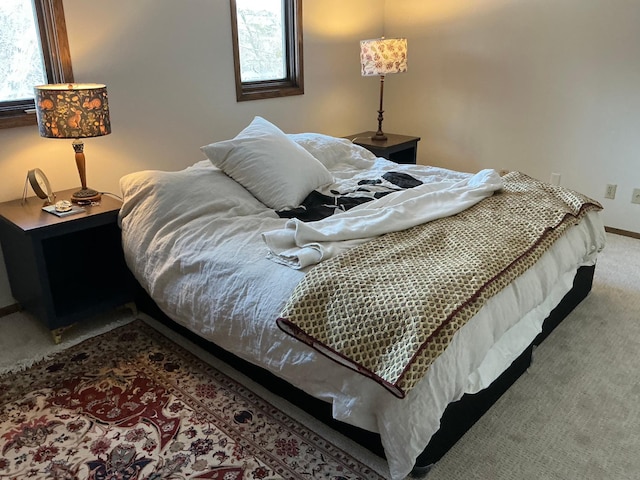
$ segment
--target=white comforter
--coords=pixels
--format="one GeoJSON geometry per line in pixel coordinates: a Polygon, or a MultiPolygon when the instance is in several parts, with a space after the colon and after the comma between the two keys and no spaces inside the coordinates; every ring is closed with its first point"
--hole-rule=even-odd
{"type": "MultiPolygon", "coordinates": [[[[530,270],[492,300],[457,334],[449,348],[436,360],[425,377],[405,399],[398,399],[376,383],[339,365],[279,330],[274,321],[304,272],[267,260],[268,250],[259,233],[283,228],[287,222],[259,202],[243,188],[205,160],[178,172],[145,171],[127,175],[120,180],[124,201],[120,216],[126,260],[137,279],[166,314],[177,322],[250,362],[260,365],[309,393],[333,404],[333,415],[337,419],[380,434],[393,479],[402,479],[409,473],[417,457],[439,426],[439,420],[447,404],[459,398],[466,392],[476,392],[493,381],[540,331],[542,321],[571,287],[573,276],[580,265],[593,263],[597,253],[604,245],[604,232],[598,213],[589,213],[578,227],[573,228],[530,270]]],[[[323,161],[339,181],[346,180],[355,169],[369,168],[402,171],[430,180],[449,179],[463,180],[470,175],[413,165],[396,165],[381,159],[373,160],[365,150],[339,142],[334,147],[314,138],[293,135],[294,139],[323,161]],[[346,164],[338,162],[346,149],[352,159],[346,164]]]]}

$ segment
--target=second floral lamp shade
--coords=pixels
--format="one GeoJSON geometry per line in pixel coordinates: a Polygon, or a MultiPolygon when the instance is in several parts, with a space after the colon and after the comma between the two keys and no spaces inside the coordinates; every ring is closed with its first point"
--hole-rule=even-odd
{"type": "Polygon", "coordinates": [[[402,73],[407,71],[407,38],[390,38],[388,39],[384,38],[365,40],[360,41],[360,50],[361,70],[362,76],[380,76],[380,103],[378,113],[378,129],[375,135],[371,136],[371,140],[384,141],[388,138],[382,131],[383,113],[383,102],[384,78],[386,74],[402,73]]]}
{"type": "Polygon", "coordinates": [[[48,84],[35,87],[35,103],[40,136],[50,138],[74,139],[72,144],[74,149],[76,162],[81,182],[81,189],[73,194],[71,200],[78,203],[86,203],[100,200],[101,195],[98,191],[88,188],[86,182],[86,173],[83,138],[107,135],[111,132],[107,91],[105,85],[88,83],[73,83],[69,84],[48,84]]]}

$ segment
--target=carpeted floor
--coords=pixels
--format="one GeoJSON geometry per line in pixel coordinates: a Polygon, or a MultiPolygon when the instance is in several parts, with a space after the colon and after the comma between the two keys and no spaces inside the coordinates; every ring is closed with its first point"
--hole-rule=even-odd
{"type": "MultiPolygon", "coordinates": [[[[428,480],[497,480],[518,479],[567,480],[640,479],[640,463],[637,459],[640,444],[640,321],[640,240],[608,234],[608,246],[599,259],[592,293],[554,332],[535,352],[533,365],[481,420],[467,433],[427,476],[428,480]]],[[[0,371],[30,364],[32,356],[44,357],[61,348],[52,345],[46,331],[36,325],[23,312],[0,319],[0,371]],[[18,347],[21,342],[28,342],[28,348],[18,347]]],[[[302,412],[222,364],[218,364],[221,370],[233,376],[278,407],[322,434],[378,472],[385,472],[384,462],[323,426],[302,412]]],[[[96,331],[131,321],[133,317],[128,311],[120,311],[112,318],[101,318],[94,324],[66,332],[64,339],[69,346],[96,331]]],[[[186,340],[177,337],[178,342],[192,348],[186,340]]],[[[206,353],[193,348],[197,355],[207,357],[206,353]]],[[[166,328],[149,320],[158,329],[166,328]]]]}
{"type": "Polygon", "coordinates": [[[65,331],[59,344],[55,344],[51,333],[44,325],[25,312],[17,312],[0,318],[0,374],[23,369],[30,366],[35,362],[41,360],[80,342],[85,339],[92,337],[116,327],[131,322],[135,317],[129,308],[122,308],[90,319],[72,326],[65,331]]]}
{"type": "Polygon", "coordinates": [[[535,351],[533,365],[428,474],[428,480],[628,480],[640,478],[640,341],[640,240],[608,234],[608,243],[598,261],[592,292],[535,351]]]}

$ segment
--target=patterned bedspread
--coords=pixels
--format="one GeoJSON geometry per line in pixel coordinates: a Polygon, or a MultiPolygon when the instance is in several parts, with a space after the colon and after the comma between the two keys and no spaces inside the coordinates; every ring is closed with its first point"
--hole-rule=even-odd
{"type": "Polygon", "coordinates": [[[436,358],[451,342],[455,333],[477,313],[485,302],[535,263],[556,239],[590,210],[603,208],[596,201],[568,189],[539,182],[519,172],[505,174],[503,190],[460,213],[405,230],[384,235],[319,264],[307,273],[285,306],[278,321],[280,328],[333,359],[377,381],[402,399],[422,377],[436,358]]]}

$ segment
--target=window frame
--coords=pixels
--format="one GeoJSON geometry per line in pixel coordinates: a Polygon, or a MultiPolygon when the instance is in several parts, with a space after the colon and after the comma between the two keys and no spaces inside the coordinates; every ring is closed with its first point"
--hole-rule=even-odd
{"type": "Polygon", "coordinates": [[[242,82],[241,76],[237,17],[236,0],[230,0],[233,48],[236,91],[236,98],[238,102],[304,94],[303,55],[302,10],[302,0],[284,0],[284,18],[286,61],[286,77],[282,79],[246,82],[242,82]]]}
{"type": "MultiPolygon", "coordinates": [[[[63,6],[63,0],[33,0],[35,14],[37,18],[38,31],[42,50],[46,77],[48,83],[70,83],[74,81],[63,6]]],[[[33,125],[37,125],[37,119],[34,111],[35,105],[33,100],[20,100],[22,101],[0,102],[0,129],[33,125]]]]}

